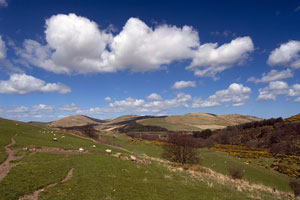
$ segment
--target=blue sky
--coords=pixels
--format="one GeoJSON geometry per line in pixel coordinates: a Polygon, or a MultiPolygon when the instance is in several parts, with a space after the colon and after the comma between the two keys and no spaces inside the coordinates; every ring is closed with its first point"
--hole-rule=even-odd
{"type": "Polygon", "coordinates": [[[82,114],[102,119],[112,118],[125,114],[152,115],[166,115],[183,114],[191,112],[206,112],[218,114],[237,113],[265,118],[276,117],[286,117],[299,113],[300,103],[300,1],[294,1],[142,1],[42,0],[0,0],[0,117],[25,121],[49,121],[73,114],[82,114]]]}

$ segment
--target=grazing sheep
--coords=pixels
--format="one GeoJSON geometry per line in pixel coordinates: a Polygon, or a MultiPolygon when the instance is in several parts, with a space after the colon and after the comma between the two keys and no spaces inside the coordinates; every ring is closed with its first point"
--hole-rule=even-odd
{"type": "Polygon", "coordinates": [[[57,141],[57,138],[53,138],[53,141],[57,141]]]}
{"type": "Polygon", "coordinates": [[[65,136],[61,136],[61,138],[65,138],[65,136]]]}
{"type": "Polygon", "coordinates": [[[130,155],[130,160],[135,162],[137,160],[135,156],[130,155]]]}
{"type": "Polygon", "coordinates": [[[97,145],[92,145],[93,148],[97,147],[95,146],[97,145]]]}
{"type": "Polygon", "coordinates": [[[113,153],[112,152],[112,150],[108,149],[106,149],[105,152],[109,154],[113,153]]]}
{"type": "Polygon", "coordinates": [[[111,155],[117,158],[121,158],[122,155],[119,151],[118,153],[111,155]]]}
{"type": "Polygon", "coordinates": [[[83,152],[84,150],[84,149],[80,147],[79,150],[79,152],[83,152]]]}

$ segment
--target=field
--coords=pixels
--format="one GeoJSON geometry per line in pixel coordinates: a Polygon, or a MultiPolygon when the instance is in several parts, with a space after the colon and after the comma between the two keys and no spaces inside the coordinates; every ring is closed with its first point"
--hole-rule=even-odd
{"type": "Polygon", "coordinates": [[[267,170],[256,164],[246,165],[244,160],[229,156],[227,153],[201,149],[202,164],[195,170],[188,167],[177,166],[159,158],[163,148],[154,142],[135,140],[121,134],[101,134],[103,138],[122,147],[116,147],[108,146],[51,129],[42,128],[18,122],[0,119],[0,143],[1,147],[0,156],[0,173],[4,172],[2,166],[7,157],[4,147],[11,143],[11,138],[15,138],[16,144],[9,146],[19,158],[11,161],[9,165],[17,165],[10,169],[9,173],[0,181],[0,200],[25,199],[34,199],[32,194],[36,194],[39,199],[160,199],[292,199],[288,184],[289,178],[275,171],[267,170]],[[228,164],[234,164],[244,168],[246,181],[234,180],[226,176],[228,164]],[[128,155],[133,155],[137,158],[136,162],[130,160],[128,155]],[[106,148],[112,149],[112,155],[105,153],[106,148]],[[122,156],[112,156],[119,152],[122,156]],[[83,153],[77,150],[83,148],[83,153]],[[54,136],[58,141],[53,141],[54,136]],[[274,193],[273,187],[277,189],[274,193]]]}

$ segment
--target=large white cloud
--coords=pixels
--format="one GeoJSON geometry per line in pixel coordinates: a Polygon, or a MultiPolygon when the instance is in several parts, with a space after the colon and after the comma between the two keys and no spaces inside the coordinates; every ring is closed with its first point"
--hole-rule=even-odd
{"type": "Polygon", "coordinates": [[[7,52],[5,43],[2,39],[2,37],[0,34],[0,60],[2,60],[6,58],[6,50],[7,52]]]}
{"type": "Polygon", "coordinates": [[[228,44],[224,44],[218,48],[216,44],[206,44],[200,45],[198,33],[190,26],[177,27],[165,24],[152,28],[139,19],[135,18],[129,18],[122,30],[115,36],[107,30],[100,30],[97,24],[89,19],[72,14],[66,15],[61,14],[53,16],[46,20],[46,46],[32,40],[24,40],[24,47],[17,52],[21,58],[34,65],[55,73],[64,73],[68,74],[77,73],[97,73],[114,72],[127,69],[136,72],[142,72],[162,69],[167,65],[177,61],[192,59],[192,62],[188,69],[194,70],[196,75],[203,76],[210,76],[214,77],[215,74],[228,68],[237,63],[241,63],[253,49],[253,44],[250,37],[244,37],[233,40],[228,44]]]}
{"type": "Polygon", "coordinates": [[[70,88],[60,83],[47,83],[44,81],[35,77],[24,74],[14,74],[10,76],[9,80],[4,80],[0,81],[0,94],[25,94],[35,92],[56,92],[61,93],[63,94],[68,93],[72,90],[70,88]]]}
{"type": "Polygon", "coordinates": [[[24,49],[19,50],[19,55],[32,64],[56,73],[68,73],[113,72],[118,70],[127,69],[134,71],[146,71],[160,69],[161,65],[170,63],[176,60],[185,59],[191,57],[191,48],[197,47],[199,41],[198,34],[191,27],[187,26],[180,28],[174,26],[162,25],[153,29],[137,18],[130,18],[125,25],[120,33],[114,37],[106,31],[101,31],[95,22],[90,21],[89,19],[71,14],[67,15],[59,14],[52,17],[46,20],[46,30],[45,30],[47,45],[44,46],[32,40],[26,40],[24,43],[24,49]]]}
{"type": "Polygon", "coordinates": [[[245,104],[246,102],[250,97],[251,92],[251,88],[243,86],[242,84],[233,83],[226,89],[217,91],[214,95],[209,96],[206,100],[202,100],[198,98],[195,99],[192,105],[192,107],[196,108],[203,107],[212,107],[221,105],[223,103],[228,102],[232,102],[233,107],[234,106],[241,106],[245,104]]]}
{"type": "Polygon", "coordinates": [[[110,46],[112,51],[110,62],[111,63],[118,68],[129,68],[134,71],[146,71],[159,69],[164,64],[169,64],[174,61],[183,59],[190,58],[192,53],[192,49],[198,46],[199,42],[198,33],[191,28],[193,27],[185,26],[179,28],[175,26],[163,25],[157,27],[153,29],[137,18],[130,18],[125,25],[120,33],[114,37],[113,41],[110,46]]]}
{"type": "Polygon", "coordinates": [[[209,43],[201,45],[198,50],[194,52],[192,63],[186,68],[194,71],[195,75],[200,76],[208,76],[215,77],[216,74],[225,70],[231,67],[236,64],[240,64],[246,60],[250,52],[254,51],[254,46],[252,41],[250,37],[242,37],[232,40],[230,43],[224,44],[218,47],[218,43],[209,43]]]}
{"type": "Polygon", "coordinates": [[[285,66],[295,68],[295,69],[300,68],[300,55],[299,57],[300,49],[300,41],[298,41],[292,40],[288,42],[280,45],[281,46],[273,50],[269,56],[267,63],[272,66],[277,66],[275,65],[281,66],[285,66]]]}
{"type": "Polygon", "coordinates": [[[194,81],[178,81],[174,83],[172,87],[172,89],[178,90],[183,89],[187,87],[196,87],[196,82],[194,81]]]}
{"type": "Polygon", "coordinates": [[[8,4],[6,0],[0,0],[0,6],[7,7],[8,5],[8,4]]]}
{"type": "Polygon", "coordinates": [[[275,81],[289,78],[293,77],[293,73],[292,70],[289,69],[280,71],[276,70],[272,70],[268,73],[263,73],[261,80],[254,77],[250,77],[248,80],[248,81],[252,81],[256,83],[261,83],[275,81]]]}
{"type": "Polygon", "coordinates": [[[71,14],[67,15],[59,14],[60,15],[55,15],[46,20],[46,28],[45,32],[47,44],[44,46],[35,41],[29,40],[25,40],[24,45],[24,49],[19,51],[19,53],[23,58],[27,59],[30,63],[56,73],[65,73],[69,74],[74,73],[105,72],[116,71],[114,69],[104,63],[102,57],[108,43],[112,40],[112,35],[104,31],[100,31],[96,23],[89,20],[89,19],[71,14]]]}
{"type": "MultiPolygon", "coordinates": [[[[273,81],[275,82],[270,82],[268,86],[264,88],[260,88],[259,91],[259,97],[258,95],[257,101],[272,100],[276,100],[276,97],[279,95],[285,95],[291,97],[295,97],[300,96],[300,84],[295,84],[291,86],[289,86],[286,82],[280,81],[273,81]]],[[[295,101],[298,102],[298,98],[296,98],[295,101]]]]}

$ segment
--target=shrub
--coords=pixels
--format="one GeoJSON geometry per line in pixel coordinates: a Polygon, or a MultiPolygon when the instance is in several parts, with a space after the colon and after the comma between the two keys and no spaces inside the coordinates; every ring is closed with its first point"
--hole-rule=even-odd
{"type": "Polygon", "coordinates": [[[193,133],[193,137],[197,138],[201,138],[206,139],[212,135],[212,131],[210,129],[206,129],[202,131],[194,131],[193,133]]]}
{"type": "Polygon", "coordinates": [[[228,171],[229,171],[230,176],[234,179],[242,179],[243,175],[244,175],[241,169],[237,167],[229,167],[228,171]]]}
{"type": "Polygon", "coordinates": [[[300,182],[296,180],[291,180],[289,184],[294,193],[295,197],[299,196],[300,194],[300,182]]]}
{"type": "Polygon", "coordinates": [[[81,127],[83,128],[81,129],[83,133],[89,137],[97,140],[99,138],[99,134],[98,136],[96,129],[95,130],[94,125],[90,124],[86,125],[81,127]]]}
{"type": "Polygon", "coordinates": [[[163,150],[162,157],[167,159],[173,162],[176,162],[182,164],[196,164],[200,162],[200,158],[198,156],[198,150],[197,152],[195,141],[193,137],[182,133],[173,133],[168,136],[167,143],[169,143],[163,146],[163,150]]]}

